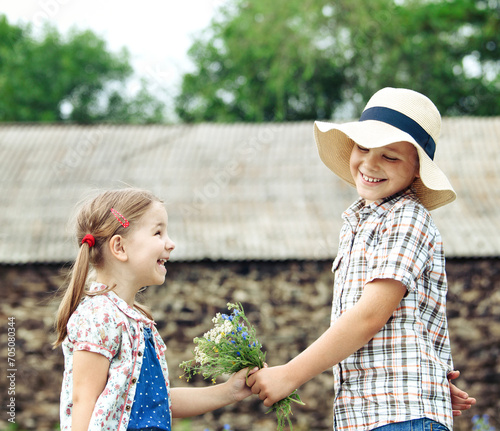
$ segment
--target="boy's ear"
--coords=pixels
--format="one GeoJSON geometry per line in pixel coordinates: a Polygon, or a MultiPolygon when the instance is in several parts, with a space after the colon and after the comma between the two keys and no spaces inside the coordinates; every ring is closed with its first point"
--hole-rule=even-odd
{"type": "Polygon", "coordinates": [[[114,257],[120,261],[124,262],[128,260],[128,256],[124,248],[124,240],[122,236],[120,235],[114,235],[110,240],[108,244],[109,244],[109,249],[111,253],[114,257]]]}
{"type": "Polygon", "coordinates": [[[416,179],[420,178],[420,161],[417,156],[416,172],[415,176],[415,180],[416,179]]]}

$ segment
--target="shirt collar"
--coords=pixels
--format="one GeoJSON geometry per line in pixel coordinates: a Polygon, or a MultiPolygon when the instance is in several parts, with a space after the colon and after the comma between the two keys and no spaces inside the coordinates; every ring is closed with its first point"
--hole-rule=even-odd
{"type": "MultiPolygon", "coordinates": [[[[148,326],[152,328],[156,323],[148,318],[135,308],[129,306],[127,302],[121,298],[112,290],[102,293],[111,300],[116,307],[117,307],[125,314],[129,317],[148,326]]],[[[109,287],[101,283],[96,282],[92,282],[89,287],[89,293],[95,293],[100,292],[105,290],[109,287]]]]}
{"type": "Polygon", "coordinates": [[[373,213],[376,214],[381,214],[385,212],[396,203],[395,202],[403,198],[406,198],[418,201],[418,197],[412,187],[408,188],[388,197],[376,201],[366,206],[364,199],[360,197],[344,212],[342,218],[354,226],[356,226],[360,220],[364,219],[369,215],[373,213]]]}

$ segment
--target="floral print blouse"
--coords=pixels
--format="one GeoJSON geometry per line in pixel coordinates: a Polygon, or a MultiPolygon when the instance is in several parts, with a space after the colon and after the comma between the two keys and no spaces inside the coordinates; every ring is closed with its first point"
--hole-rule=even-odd
{"type": "MultiPolygon", "coordinates": [[[[71,430],[73,379],[73,351],[82,350],[100,354],[106,357],[110,362],[106,386],[96,402],[88,430],[126,430],[129,422],[137,384],[141,371],[145,349],[144,334],[144,327],[149,327],[153,335],[156,353],[164,375],[169,398],[170,390],[167,365],[165,355],[166,347],[157,330],[154,322],[132,307],[111,291],[106,293],[85,297],[68,321],[67,329],[68,335],[62,345],[65,361],[65,367],[61,395],[60,410],[61,430],[71,430]]],[[[93,282],[89,290],[95,292],[105,290],[107,286],[93,282]]]]}

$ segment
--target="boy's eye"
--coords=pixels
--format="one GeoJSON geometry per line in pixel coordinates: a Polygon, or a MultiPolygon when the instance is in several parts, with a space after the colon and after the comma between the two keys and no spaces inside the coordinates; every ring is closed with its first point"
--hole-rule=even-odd
{"type": "Polygon", "coordinates": [[[368,149],[361,146],[357,145],[358,150],[361,152],[368,152],[368,149]]]}
{"type": "Polygon", "coordinates": [[[386,160],[391,161],[396,161],[399,159],[395,158],[388,156],[384,156],[386,160]]]}
{"type": "Polygon", "coordinates": [[[158,231],[154,234],[157,235],[161,235],[161,231],[158,231]]]}

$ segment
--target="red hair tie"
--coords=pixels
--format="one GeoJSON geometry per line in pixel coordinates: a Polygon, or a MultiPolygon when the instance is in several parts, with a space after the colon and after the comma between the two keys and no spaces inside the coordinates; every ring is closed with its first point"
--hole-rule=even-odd
{"type": "Polygon", "coordinates": [[[90,234],[86,234],[83,238],[81,242],[82,246],[85,243],[87,243],[89,247],[90,248],[94,246],[95,244],[95,240],[94,236],[90,234]]]}
{"type": "Polygon", "coordinates": [[[110,209],[111,212],[123,227],[126,228],[129,226],[129,221],[120,213],[113,208],[110,209]]]}

